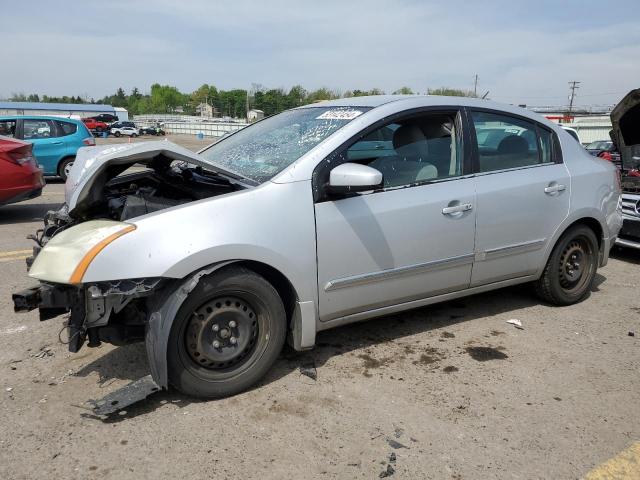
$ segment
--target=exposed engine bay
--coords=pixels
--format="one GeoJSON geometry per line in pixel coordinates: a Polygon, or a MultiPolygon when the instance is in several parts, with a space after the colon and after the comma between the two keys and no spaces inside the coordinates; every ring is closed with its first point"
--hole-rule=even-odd
{"type": "Polygon", "coordinates": [[[50,211],[46,214],[44,228],[31,237],[38,245],[35,250],[35,254],[56,234],[69,227],[88,220],[107,219],[123,221],[157,211],[235,191],[245,187],[215,172],[206,170],[200,166],[194,166],[159,155],[146,165],[144,170],[122,174],[132,165],[114,165],[107,168],[97,176],[86,199],[71,211],[66,203],[60,210],[50,211]]]}

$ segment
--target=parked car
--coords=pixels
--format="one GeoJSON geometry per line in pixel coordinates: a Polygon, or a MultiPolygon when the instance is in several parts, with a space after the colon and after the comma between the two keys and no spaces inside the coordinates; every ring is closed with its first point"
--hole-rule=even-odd
{"type": "Polygon", "coordinates": [[[83,118],[82,120],[85,125],[90,131],[94,131],[99,133],[104,132],[109,130],[109,126],[105,122],[99,121],[93,118],[83,118]]]}
{"type": "Polygon", "coordinates": [[[111,127],[110,132],[113,136],[119,137],[123,135],[133,137],[139,136],[140,132],[138,128],[127,126],[120,127],[111,127]]]}
{"type": "Polygon", "coordinates": [[[622,228],[616,241],[616,245],[633,248],[640,249],[640,88],[628,93],[611,112],[612,127],[611,136],[614,141],[620,165],[622,196],[621,204],[623,221],[622,228]]]}
{"type": "Polygon", "coordinates": [[[611,163],[592,156],[559,126],[528,110],[477,99],[431,96],[376,96],[347,98],[293,109],[252,124],[195,154],[168,141],[145,142],[80,154],[66,186],[65,206],[46,217],[29,273],[40,285],[13,295],[16,311],[39,308],[41,320],[71,311],[68,321],[69,349],[77,352],[88,338],[90,347],[105,342],[121,344],[145,339],[153,379],[162,389],[171,385],[189,395],[211,398],[235,394],[257,383],[274,363],[287,337],[295,350],[313,348],[317,331],[515,284],[532,283],[541,299],[555,305],[572,305],[588,296],[597,268],[605,265],[621,224],[617,170],[611,163]],[[379,155],[376,148],[360,142],[385,142],[389,131],[394,133],[379,155]],[[148,167],[146,171],[119,175],[134,162],[148,167]],[[502,130],[498,143],[486,131],[502,130]]]}
{"type": "Polygon", "coordinates": [[[40,196],[45,183],[42,173],[32,153],[33,145],[17,139],[4,136],[0,136],[0,205],[14,203],[40,196]]]}
{"type": "Polygon", "coordinates": [[[116,115],[103,113],[92,117],[91,118],[99,122],[103,122],[107,124],[110,124],[118,121],[118,117],[116,115]]]}
{"type": "Polygon", "coordinates": [[[158,126],[154,127],[145,127],[140,129],[140,134],[143,135],[163,136],[165,135],[165,131],[161,128],[158,126]]]}
{"type": "Polygon", "coordinates": [[[42,116],[0,116],[0,134],[23,140],[33,144],[33,153],[36,157],[45,175],[54,176],[59,176],[66,180],[69,171],[73,164],[76,154],[81,147],[90,146],[95,146],[95,140],[82,121],[65,118],[42,116]]]}
{"type": "Polygon", "coordinates": [[[602,156],[603,153],[611,153],[616,152],[616,148],[614,144],[611,140],[600,140],[589,143],[584,147],[591,155],[596,156],[602,156]]]}
{"type": "Polygon", "coordinates": [[[123,122],[118,121],[118,122],[113,123],[109,126],[112,128],[116,128],[129,127],[137,128],[134,122],[126,121],[121,121],[123,122]]]}

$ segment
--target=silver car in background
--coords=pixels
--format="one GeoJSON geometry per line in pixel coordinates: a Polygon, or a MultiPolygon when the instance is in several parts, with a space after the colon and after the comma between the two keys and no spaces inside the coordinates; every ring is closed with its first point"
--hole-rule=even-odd
{"type": "Polygon", "coordinates": [[[621,224],[619,180],[612,163],[591,156],[560,127],[527,110],[475,99],[428,96],[377,96],[342,99],[293,109],[256,123],[195,154],[166,141],[113,146],[80,152],[66,185],[66,204],[61,210],[48,213],[28,275],[40,281],[39,286],[13,295],[17,312],[39,308],[42,320],[70,311],[68,326],[71,351],[76,351],[88,340],[89,346],[145,340],[153,378],[163,389],[172,386],[189,395],[212,398],[235,394],[255,384],[273,364],[287,339],[297,351],[314,347],[316,332],[353,322],[529,281],[545,302],[567,306],[586,298],[598,267],[605,265],[621,224]],[[120,175],[134,163],[147,165],[147,170],[120,175]]]}

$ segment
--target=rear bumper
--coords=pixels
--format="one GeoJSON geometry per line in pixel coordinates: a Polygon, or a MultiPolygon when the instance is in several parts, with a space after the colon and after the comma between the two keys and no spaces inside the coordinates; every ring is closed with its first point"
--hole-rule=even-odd
{"type": "Polygon", "coordinates": [[[19,202],[31,199],[38,197],[42,194],[42,188],[44,187],[40,185],[36,187],[28,187],[22,188],[12,194],[7,198],[0,200],[0,205],[5,205],[19,202]]]}

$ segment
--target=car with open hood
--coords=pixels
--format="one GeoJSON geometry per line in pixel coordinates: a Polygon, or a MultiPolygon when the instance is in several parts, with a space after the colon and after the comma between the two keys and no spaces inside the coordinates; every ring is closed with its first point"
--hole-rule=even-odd
{"type": "Polygon", "coordinates": [[[342,99],[296,108],[256,122],[195,154],[166,140],[107,146],[80,151],[65,186],[65,206],[48,214],[29,263],[29,276],[40,283],[13,296],[16,312],[38,308],[42,320],[70,314],[66,321],[70,351],[107,342],[118,345],[144,340],[153,379],[160,388],[172,386],[187,394],[209,398],[231,395],[254,385],[272,366],[287,339],[296,351],[313,348],[317,331],[511,285],[530,282],[542,300],[557,305],[570,305],[588,296],[597,268],[605,265],[621,224],[619,185],[615,165],[590,155],[564,129],[525,109],[476,99],[430,96],[375,96],[342,99]]]}
{"type": "Polygon", "coordinates": [[[616,242],[618,246],[640,249],[640,88],[628,93],[615,107],[611,114],[612,126],[611,137],[619,153],[622,196],[622,208],[623,224],[616,242]]]}

